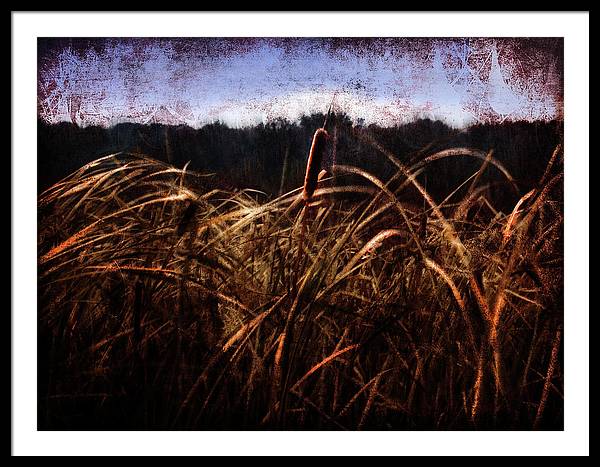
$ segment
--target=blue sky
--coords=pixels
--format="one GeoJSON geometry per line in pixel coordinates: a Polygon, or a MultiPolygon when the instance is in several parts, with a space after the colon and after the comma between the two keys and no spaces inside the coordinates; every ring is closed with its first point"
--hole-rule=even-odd
{"type": "Polygon", "coordinates": [[[419,118],[439,119],[454,127],[464,127],[474,123],[510,120],[547,120],[562,117],[562,41],[558,39],[460,39],[352,39],[298,38],[232,39],[39,39],[38,115],[48,122],[72,121],[80,125],[110,126],[122,122],[186,124],[195,127],[218,120],[235,127],[250,125],[276,118],[297,119],[303,114],[326,111],[334,96],[335,109],[347,113],[352,119],[386,126],[404,123],[419,118]]]}

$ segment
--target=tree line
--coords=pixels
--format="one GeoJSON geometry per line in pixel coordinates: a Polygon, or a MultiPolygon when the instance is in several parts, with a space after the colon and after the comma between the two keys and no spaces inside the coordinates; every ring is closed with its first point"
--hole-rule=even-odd
{"type": "MultiPolygon", "coordinates": [[[[38,119],[38,191],[44,189],[85,164],[101,156],[122,151],[139,153],[182,167],[188,163],[191,170],[218,174],[217,180],[227,188],[254,188],[272,197],[302,185],[307,157],[314,131],[325,123],[325,114],[303,116],[297,123],[279,119],[244,128],[232,128],[221,122],[212,123],[196,129],[183,125],[175,126],[122,123],[109,128],[95,126],[79,127],[71,123],[48,124],[38,119]]],[[[328,118],[327,127],[332,139],[329,164],[334,156],[337,163],[357,166],[385,180],[389,179],[396,169],[372,142],[373,141],[405,163],[412,163],[437,151],[453,147],[468,147],[490,152],[512,173],[523,191],[534,185],[541,176],[554,149],[562,140],[563,122],[505,122],[501,124],[480,124],[461,130],[452,128],[439,121],[424,119],[393,127],[354,123],[348,116],[338,114],[328,118]]],[[[441,196],[450,192],[479,168],[481,161],[464,158],[452,158],[433,163],[420,177],[432,193],[441,196]]],[[[502,200],[506,188],[499,184],[491,194],[502,200]]],[[[501,179],[493,170],[488,170],[485,175],[493,182],[501,179]]]]}

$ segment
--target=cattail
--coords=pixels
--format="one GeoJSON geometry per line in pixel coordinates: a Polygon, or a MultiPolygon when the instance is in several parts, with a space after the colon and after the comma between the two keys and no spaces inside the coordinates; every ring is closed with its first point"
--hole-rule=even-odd
{"type": "Polygon", "coordinates": [[[327,140],[330,136],[325,129],[320,128],[315,131],[309,155],[306,172],[302,197],[306,201],[310,200],[318,184],[318,178],[321,166],[325,153],[327,145],[327,140]]]}

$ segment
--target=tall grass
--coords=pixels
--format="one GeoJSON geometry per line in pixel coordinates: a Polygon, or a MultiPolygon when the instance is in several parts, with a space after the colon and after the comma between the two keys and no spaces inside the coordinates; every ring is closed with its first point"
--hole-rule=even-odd
{"type": "MultiPolygon", "coordinates": [[[[94,161],[42,193],[39,199],[39,428],[260,429],[521,429],[562,428],[562,206],[560,148],[555,152],[538,187],[523,195],[510,175],[494,157],[464,148],[430,155],[409,167],[366,135],[361,135],[398,169],[389,180],[380,180],[363,168],[334,165],[335,185],[319,174],[320,164],[309,162],[305,186],[270,200],[251,190],[233,192],[219,189],[214,177],[189,172],[134,154],[117,154],[94,161]],[[418,178],[423,172],[435,178],[435,161],[447,157],[474,157],[481,159],[482,167],[443,200],[434,200],[418,178]],[[517,201],[511,213],[498,212],[478,182],[484,170],[496,170],[517,201]],[[408,189],[421,193],[425,206],[406,201],[408,189]]],[[[320,136],[315,135],[312,157],[321,157],[320,136]]]]}

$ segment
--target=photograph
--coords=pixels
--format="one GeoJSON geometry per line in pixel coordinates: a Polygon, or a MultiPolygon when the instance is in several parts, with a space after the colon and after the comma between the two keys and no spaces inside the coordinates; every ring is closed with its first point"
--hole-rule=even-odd
{"type": "Polygon", "coordinates": [[[563,419],[562,323],[563,319],[562,86],[563,48],[561,38],[38,38],[38,217],[39,265],[38,404],[40,429],[417,429],[562,429],[563,419]]]}

